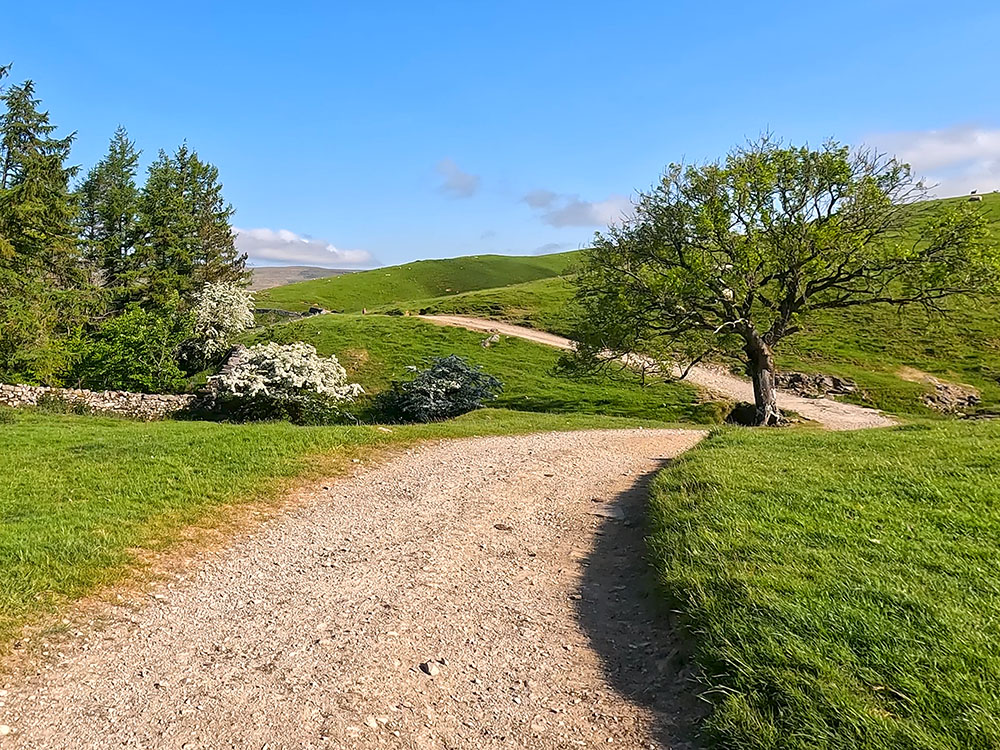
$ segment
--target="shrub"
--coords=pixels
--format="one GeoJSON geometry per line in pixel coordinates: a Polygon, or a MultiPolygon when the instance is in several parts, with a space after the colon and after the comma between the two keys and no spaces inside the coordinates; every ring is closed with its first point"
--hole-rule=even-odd
{"type": "Polygon", "coordinates": [[[503,387],[500,381],[456,355],[432,359],[430,367],[419,373],[410,381],[393,381],[391,388],[378,398],[378,410],[382,416],[390,421],[419,422],[439,421],[457,416],[482,407],[484,401],[495,398],[503,387]]]}
{"type": "Polygon", "coordinates": [[[214,409],[218,415],[235,421],[286,420],[299,424],[322,424],[340,420],[344,416],[343,405],[352,401],[363,391],[360,385],[347,382],[346,372],[335,357],[320,357],[313,346],[300,342],[284,345],[272,342],[250,347],[231,369],[209,379],[209,384],[215,395],[214,409]]]}
{"type": "Polygon", "coordinates": [[[177,360],[181,344],[191,336],[192,324],[190,316],[179,313],[176,304],[151,311],[138,307],[134,307],[104,323],[91,338],[86,347],[77,374],[84,387],[99,390],[121,390],[154,393],[167,393],[182,390],[185,384],[184,375],[177,360]]]}
{"type": "Polygon", "coordinates": [[[253,297],[252,293],[236,285],[227,283],[208,283],[203,286],[196,296],[192,310],[194,335],[186,346],[188,358],[204,363],[212,361],[228,350],[237,334],[254,326],[253,297]]]}

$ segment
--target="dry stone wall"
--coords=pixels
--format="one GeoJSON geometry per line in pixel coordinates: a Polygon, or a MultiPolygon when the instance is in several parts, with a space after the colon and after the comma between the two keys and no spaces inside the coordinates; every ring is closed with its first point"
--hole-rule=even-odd
{"type": "Polygon", "coordinates": [[[160,419],[189,407],[197,396],[187,394],[179,395],[146,394],[121,391],[93,391],[82,389],[58,388],[39,386],[0,384],[0,405],[17,408],[34,406],[48,398],[56,399],[94,414],[108,414],[144,420],[160,419]]]}

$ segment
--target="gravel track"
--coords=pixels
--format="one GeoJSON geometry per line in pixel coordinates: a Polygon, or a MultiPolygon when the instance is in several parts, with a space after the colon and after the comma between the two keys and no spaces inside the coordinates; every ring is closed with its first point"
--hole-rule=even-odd
{"type": "MultiPolygon", "coordinates": [[[[779,408],[796,412],[804,418],[815,421],[832,430],[850,430],[892,426],[897,423],[877,410],[824,398],[806,398],[784,391],[778,391],[779,408]]],[[[533,329],[481,318],[451,315],[419,316],[436,324],[511,336],[567,350],[575,348],[573,340],[553,334],[533,329]]],[[[753,385],[747,380],[736,376],[721,369],[708,366],[695,366],[685,380],[710,391],[738,401],[754,402],[753,385]]]]}
{"type": "Polygon", "coordinates": [[[0,748],[90,748],[562,748],[603,746],[689,748],[692,727],[706,705],[695,697],[682,644],[655,605],[644,565],[641,523],[646,480],[670,458],[694,445],[705,433],[679,430],[618,430],[480,438],[425,445],[302,493],[292,510],[214,551],[136,600],[106,608],[99,624],[83,625],[0,679],[0,748]]]}

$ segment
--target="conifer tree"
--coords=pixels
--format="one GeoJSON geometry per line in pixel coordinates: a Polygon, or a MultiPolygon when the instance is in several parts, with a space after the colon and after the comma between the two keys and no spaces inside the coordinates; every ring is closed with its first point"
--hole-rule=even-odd
{"type": "Polygon", "coordinates": [[[129,138],[125,128],[120,126],[111,139],[108,151],[104,158],[91,169],[80,188],[80,232],[84,255],[99,284],[109,288],[124,291],[129,281],[134,249],[138,234],[139,190],[136,183],[137,166],[140,153],[129,138]]]}
{"type": "Polygon", "coordinates": [[[40,110],[32,81],[10,87],[0,95],[0,275],[0,380],[53,381],[69,365],[69,341],[80,333],[88,298],[78,253],[75,222],[76,205],[68,184],[77,170],[65,164],[75,135],[58,138],[46,112],[40,110]]]}
{"type": "Polygon", "coordinates": [[[138,270],[144,281],[144,298],[155,303],[174,289],[187,299],[206,282],[228,282],[241,284],[247,281],[246,256],[236,251],[230,219],[235,210],[223,198],[216,167],[202,160],[184,144],[172,156],[161,151],[157,160],[150,166],[147,180],[140,197],[140,239],[137,250],[138,270]]]}

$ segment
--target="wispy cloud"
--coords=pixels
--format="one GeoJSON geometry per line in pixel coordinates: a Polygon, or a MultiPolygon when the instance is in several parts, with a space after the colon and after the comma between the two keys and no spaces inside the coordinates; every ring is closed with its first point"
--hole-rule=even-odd
{"type": "Polygon", "coordinates": [[[244,229],[234,228],[235,239],[237,248],[248,255],[249,265],[310,265],[333,268],[375,265],[375,258],[366,250],[342,250],[327,242],[304,235],[297,234],[288,230],[275,230],[264,228],[244,229]]]}
{"type": "Polygon", "coordinates": [[[865,141],[911,165],[916,176],[925,178],[935,195],[942,197],[966,194],[973,190],[988,192],[1000,188],[1000,130],[965,125],[936,130],[891,132],[871,135],[865,141]]]}
{"type": "Polygon", "coordinates": [[[578,195],[556,193],[550,190],[538,189],[524,195],[521,200],[535,210],[540,211],[539,218],[545,223],[555,227],[586,226],[604,226],[618,222],[632,212],[633,206],[628,197],[621,195],[612,195],[601,201],[589,201],[581,199],[578,195]]]}
{"type": "Polygon", "coordinates": [[[457,198],[469,198],[476,194],[480,187],[481,180],[480,176],[463,171],[451,158],[445,158],[436,165],[436,170],[442,178],[442,182],[439,187],[440,192],[450,197],[457,198]]]}

